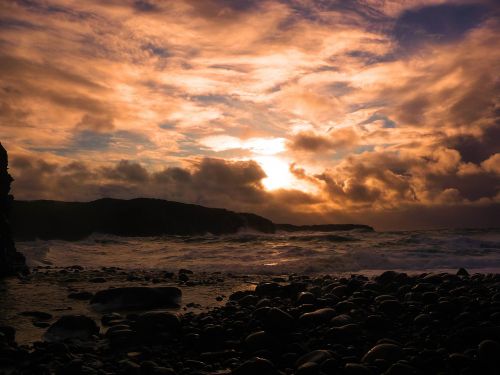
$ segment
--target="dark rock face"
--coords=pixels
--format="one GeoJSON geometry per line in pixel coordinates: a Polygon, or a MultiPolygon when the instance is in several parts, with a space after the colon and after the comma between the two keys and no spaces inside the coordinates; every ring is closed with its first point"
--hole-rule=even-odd
{"type": "Polygon", "coordinates": [[[127,200],[105,198],[90,202],[28,201],[16,201],[13,208],[12,217],[12,227],[15,238],[20,240],[49,239],[80,240],[94,233],[102,233],[124,236],[188,235],[209,233],[216,234],[224,234],[235,233],[242,229],[247,228],[266,233],[273,233],[275,229],[274,224],[269,220],[253,214],[232,212],[224,209],[212,208],[157,199],[142,198],[127,200]]]}
{"type": "Polygon", "coordinates": [[[25,259],[23,255],[16,251],[10,230],[9,219],[9,215],[13,200],[13,196],[9,194],[13,179],[8,172],[8,155],[6,151],[0,143],[0,277],[11,275],[21,272],[22,274],[28,271],[25,263],[25,259]]]}

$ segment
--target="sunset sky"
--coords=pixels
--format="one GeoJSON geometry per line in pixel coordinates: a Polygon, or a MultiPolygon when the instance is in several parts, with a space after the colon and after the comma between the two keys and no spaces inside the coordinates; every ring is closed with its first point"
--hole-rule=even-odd
{"type": "Polygon", "coordinates": [[[306,223],[351,222],[374,225],[378,230],[451,226],[500,226],[500,7],[496,1],[390,0],[245,0],[106,1],[90,0],[0,0],[0,140],[10,153],[15,199],[47,199],[87,201],[103,197],[153,197],[258,213],[278,222],[306,223]]]}

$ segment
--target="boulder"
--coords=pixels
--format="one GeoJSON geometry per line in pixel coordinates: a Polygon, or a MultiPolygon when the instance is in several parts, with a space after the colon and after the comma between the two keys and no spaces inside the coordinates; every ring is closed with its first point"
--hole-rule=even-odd
{"type": "Polygon", "coordinates": [[[369,363],[373,363],[378,360],[385,360],[386,362],[391,364],[397,361],[401,358],[403,353],[401,347],[394,344],[384,343],[375,346],[366,353],[362,359],[362,362],[369,363]]]}
{"type": "Polygon", "coordinates": [[[90,301],[93,308],[98,311],[115,310],[151,309],[169,307],[178,307],[181,299],[182,293],[180,289],[175,287],[121,287],[102,290],[97,292],[90,301]]]}
{"type": "Polygon", "coordinates": [[[44,339],[49,342],[62,341],[68,339],[77,339],[86,340],[99,333],[99,328],[93,319],[83,315],[68,315],[62,317],[49,327],[44,335],[44,339]]]}

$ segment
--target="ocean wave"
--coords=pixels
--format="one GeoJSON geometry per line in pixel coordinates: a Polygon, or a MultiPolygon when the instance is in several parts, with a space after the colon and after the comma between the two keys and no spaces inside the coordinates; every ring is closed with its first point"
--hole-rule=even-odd
{"type": "Polygon", "coordinates": [[[445,230],[439,231],[348,233],[278,233],[274,234],[240,233],[222,236],[206,235],[190,237],[183,236],[143,237],[119,237],[107,235],[94,235],[84,240],[75,242],[59,241],[36,241],[19,243],[18,248],[27,256],[30,266],[52,264],[56,266],[67,266],[78,264],[90,268],[98,268],[102,266],[115,266],[125,268],[162,268],[172,270],[179,268],[189,268],[200,271],[225,271],[235,273],[273,273],[277,274],[295,272],[318,273],[343,272],[358,272],[362,270],[435,270],[449,268],[500,268],[500,231],[474,230],[445,230]]]}

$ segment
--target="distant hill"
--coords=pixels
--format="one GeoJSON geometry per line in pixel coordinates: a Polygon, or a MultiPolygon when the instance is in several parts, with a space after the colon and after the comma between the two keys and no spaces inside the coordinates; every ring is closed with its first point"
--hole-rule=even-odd
{"type": "Polygon", "coordinates": [[[276,230],[280,230],[290,232],[304,231],[313,232],[323,232],[344,231],[357,230],[370,231],[374,231],[374,229],[368,225],[354,224],[331,224],[309,225],[303,225],[281,224],[275,224],[276,230]]]}
{"type": "Polygon", "coordinates": [[[105,198],[89,202],[66,202],[45,200],[29,201],[14,201],[11,217],[12,231],[16,240],[52,239],[75,240],[82,239],[94,233],[100,233],[126,236],[191,235],[209,233],[217,235],[235,233],[243,229],[249,229],[265,233],[273,233],[277,230],[294,231],[327,231],[361,229],[374,230],[369,226],[349,224],[338,224],[297,226],[289,224],[275,224],[266,218],[250,213],[237,213],[224,209],[207,207],[157,199],[142,198],[127,200],[105,198]]]}
{"type": "Polygon", "coordinates": [[[12,230],[16,240],[50,239],[78,240],[86,237],[93,233],[103,233],[124,236],[188,235],[208,233],[217,234],[224,234],[235,233],[241,229],[247,228],[266,233],[273,233],[275,229],[274,224],[269,220],[254,214],[244,213],[236,213],[225,209],[209,208],[197,205],[154,199],[143,198],[128,200],[123,200],[107,198],[89,202],[66,202],[42,200],[36,201],[14,201],[11,219],[12,230]]]}

